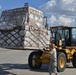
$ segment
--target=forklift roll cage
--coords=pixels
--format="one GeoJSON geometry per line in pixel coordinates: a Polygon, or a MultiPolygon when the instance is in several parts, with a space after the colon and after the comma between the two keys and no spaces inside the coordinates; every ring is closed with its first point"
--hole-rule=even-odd
{"type": "Polygon", "coordinates": [[[76,27],[64,26],[54,26],[56,27],[52,26],[54,27],[50,27],[50,29],[52,41],[54,43],[58,46],[59,45],[58,41],[61,40],[62,40],[62,45],[63,47],[68,46],[76,46],[76,27]]]}

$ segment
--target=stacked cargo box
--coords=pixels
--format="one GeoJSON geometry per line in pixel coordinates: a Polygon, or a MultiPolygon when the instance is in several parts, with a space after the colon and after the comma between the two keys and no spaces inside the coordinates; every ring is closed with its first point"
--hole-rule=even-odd
{"type": "Polygon", "coordinates": [[[50,32],[46,29],[45,28],[43,24],[43,13],[39,10],[36,9],[29,6],[24,6],[26,7],[12,9],[3,11],[1,15],[0,22],[0,45],[1,47],[14,48],[20,48],[27,49],[25,48],[32,49],[41,49],[47,46],[48,46],[48,45],[50,41],[50,32]]]}

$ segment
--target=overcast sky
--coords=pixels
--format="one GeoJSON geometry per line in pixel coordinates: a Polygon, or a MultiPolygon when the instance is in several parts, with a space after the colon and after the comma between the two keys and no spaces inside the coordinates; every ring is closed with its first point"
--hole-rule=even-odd
{"type": "Polygon", "coordinates": [[[53,25],[69,25],[67,26],[71,25],[69,26],[75,26],[76,22],[76,0],[0,0],[0,12],[3,10],[9,9],[16,8],[24,6],[25,5],[23,4],[28,2],[30,6],[35,7],[33,8],[41,9],[39,10],[43,11],[44,14],[48,16],[48,22],[50,26],[53,25]]]}

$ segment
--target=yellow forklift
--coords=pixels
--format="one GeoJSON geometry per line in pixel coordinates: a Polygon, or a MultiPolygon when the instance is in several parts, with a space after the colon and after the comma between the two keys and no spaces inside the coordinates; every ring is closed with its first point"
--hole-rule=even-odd
{"type": "MultiPolygon", "coordinates": [[[[66,63],[68,63],[72,62],[74,68],[76,68],[76,27],[64,26],[52,26],[54,27],[50,27],[50,43],[54,43],[56,45],[57,55],[57,68],[58,72],[60,72],[64,71],[66,67],[66,63]]],[[[47,54],[46,51],[49,50],[50,50],[48,46],[48,48],[46,47],[45,49],[41,50],[37,50],[30,53],[28,60],[28,64],[31,69],[39,69],[40,68],[42,64],[49,64],[50,57],[51,56],[47,54]]]]}

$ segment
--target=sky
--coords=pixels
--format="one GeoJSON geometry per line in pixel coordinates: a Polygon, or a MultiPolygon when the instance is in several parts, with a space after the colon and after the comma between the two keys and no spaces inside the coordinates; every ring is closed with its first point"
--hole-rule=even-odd
{"type": "Polygon", "coordinates": [[[27,3],[31,6],[35,8],[39,9],[39,6],[44,4],[48,1],[50,0],[0,0],[0,8],[3,10],[14,8],[20,7],[24,6],[24,3],[27,3]]]}
{"type": "Polygon", "coordinates": [[[23,7],[25,2],[26,3],[27,3],[31,6],[35,8],[39,9],[44,13],[42,14],[47,15],[48,19],[48,23],[50,26],[53,25],[62,25],[75,26],[76,22],[76,0],[0,0],[0,12],[3,10],[11,9],[21,7],[23,7]]]}

